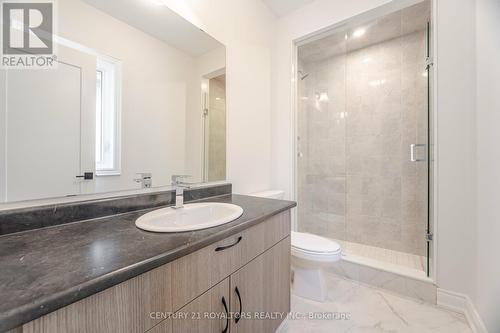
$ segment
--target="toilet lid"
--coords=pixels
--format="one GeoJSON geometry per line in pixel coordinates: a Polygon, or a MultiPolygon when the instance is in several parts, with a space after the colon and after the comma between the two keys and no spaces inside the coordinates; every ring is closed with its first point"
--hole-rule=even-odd
{"type": "Polygon", "coordinates": [[[292,247],[306,251],[310,252],[321,253],[336,253],[341,250],[340,245],[333,241],[319,236],[307,233],[296,232],[292,232],[291,239],[292,247]]]}

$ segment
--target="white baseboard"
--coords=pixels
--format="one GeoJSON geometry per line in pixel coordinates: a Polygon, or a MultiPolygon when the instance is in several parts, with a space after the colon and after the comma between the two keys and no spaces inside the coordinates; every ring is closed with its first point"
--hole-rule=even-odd
{"type": "Polygon", "coordinates": [[[458,293],[443,289],[437,288],[437,305],[452,311],[463,314],[466,318],[471,328],[473,333],[488,333],[488,332],[482,320],[469,297],[466,295],[458,293]]]}

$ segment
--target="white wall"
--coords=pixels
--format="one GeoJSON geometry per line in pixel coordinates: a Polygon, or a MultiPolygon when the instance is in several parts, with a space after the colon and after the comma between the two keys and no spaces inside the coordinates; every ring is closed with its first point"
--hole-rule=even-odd
{"type": "Polygon", "coordinates": [[[227,174],[227,179],[233,183],[233,190],[237,193],[248,193],[268,188],[271,184],[271,81],[271,50],[275,26],[274,17],[262,1],[250,0],[214,0],[210,1],[188,0],[167,0],[166,2],[170,8],[226,45],[227,63],[227,174]]]}
{"type": "Polygon", "coordinates": [[[437,4],[438,82],[438,178],[439,182],[438,205],[438,287],[467,294],[471,299],[489,332],[500,332],[500,318],[497,313],[500,306],[500,267],[497,262],[500,251],[500,213],[498,209],[498,199],[500,195],[500,151],[498,147],[500,116],[500,64],[500,2],[496,0],[464,0],[459,7],[454,0],[438,0],[437,4]]]}
{"type": "Polygon", "coordinates": [[[317,31],[325,28],[386,3],[391,0],[359,0],[355,1],[335,0],[318,0],[277,20],[277,29],[273,51],[272,76],[272,106],[273,110],[272,117],[272,187],[286,190],[286,197],[292,198],[293,157],[292,150],[293,140],[292,136],[293,122],[291,109],[292,105],[292,74],[291,70],[293,41],[317,31]]]}
{"type": "Polygon", "coordinates": [[[475,130],[475,19],[475,0],[463,0],[458,7],[456,0],[438,0],[436,9],[437,23],[435,30],[438,45],[436,58],[437,78],[437,159],[437,258],[437,284],[441,288],[463,293],[474,299],[476,278],[474,270],[476,257],[476,213],[475,130]]]}
{"type": "Polygon", "coordinates": [[[500,270],[499,260],[500,250],[500,211],[498,207],[500,198],[500,77],[500,0],[477,0],[476,17],[477,26],[476,33],[477,87],[477,158],[478,167],[477,171],[478,183],[477,192],[478,224],[477,239],[478,243],[477,270],[477,291],[476,306],[486,326],[491,333],[500,332],[500,270]]]}

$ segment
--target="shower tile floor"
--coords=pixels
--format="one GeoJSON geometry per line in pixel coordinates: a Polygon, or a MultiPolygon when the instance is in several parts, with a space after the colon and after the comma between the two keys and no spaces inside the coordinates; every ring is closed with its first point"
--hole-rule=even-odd
{"type": "Polygon", "coordinates": [[[377,247],[356,243],[340,240],[334,240],[341,245],[343,257],[344,256],[366,258],[382,263],[400,266],[420,271],[425,271],[426,258],[418,255],[377,247]]]}
{"type": "Polygon", "coordinates": [[[464,316],[427,303],[421,302],[368,286],[328,273],[326,279],[329,291],[328,299],[324,304],[312,301],[293,295],[291,299],[291,315],[277,332],[284,333],[389,333],[472,333],[464,316]],[[336,315],[344,315],[342,318],[330,318],[336,315]],[[310,314],[314,314],[312,320],[310,314]]]}

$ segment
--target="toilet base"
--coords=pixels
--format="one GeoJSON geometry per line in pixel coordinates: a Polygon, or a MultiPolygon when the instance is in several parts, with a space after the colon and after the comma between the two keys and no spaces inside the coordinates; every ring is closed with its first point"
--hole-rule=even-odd
{"type": "Polygon", "coordinates": [[[328,296],[328,292],[323,271],[321,268],[309,268],[292,265],[293,276],[292,287],[292,293],[298,296],[315,301],[320,302],[325,302],[328,296]]]}

